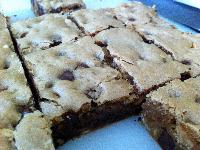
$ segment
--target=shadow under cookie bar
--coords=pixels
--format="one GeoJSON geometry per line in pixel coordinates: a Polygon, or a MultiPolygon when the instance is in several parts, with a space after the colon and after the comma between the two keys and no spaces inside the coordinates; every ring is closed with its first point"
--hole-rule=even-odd
{"type": "Polygon", "coordinates": [[[85,8],[85,5],[83,1],[81,0],[75,0],[73,1],[69,0],[65,0],[61,2],[57,0],[52,0],[48,1],[42,0],[31,0],[32,8],[34,12],[37,16],[40,16],[45,14],[54,13],[58,13],[65,12],[63,13],[70,12],[84,8],[85,8]]]}
{"type": "Polygon", "coordinates": [[[180,148],[189,150],[190,149],[199,149],[200,140],[199,131],[199,124],[200,120],[199,115],[199,93],[200,77],[195,77],[197,78],[193,78],[183,81],[179,80],[175,80],[169,83],[165,86],[160,88],[156,91],[151,92],[147,97],[147,101],[143,105],[143,109],[144,123],[152,135],[160,144],[164,149],[176,149],[180,148]]]}

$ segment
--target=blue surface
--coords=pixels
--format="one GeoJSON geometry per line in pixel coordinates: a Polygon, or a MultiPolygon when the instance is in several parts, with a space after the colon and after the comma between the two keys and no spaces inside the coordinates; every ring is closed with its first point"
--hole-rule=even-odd
{"type": "Polygon", "coordinates": [[[161,150],[161,149],[157,144],[138,121],[136,117],[131,117],[131,118],[121,121],[103,128],[82,136],[81,138],[73,140],[70,141],[63,146],[58,149],[59,150],[67,149],[72,150],[135,150],[161,150]]]}

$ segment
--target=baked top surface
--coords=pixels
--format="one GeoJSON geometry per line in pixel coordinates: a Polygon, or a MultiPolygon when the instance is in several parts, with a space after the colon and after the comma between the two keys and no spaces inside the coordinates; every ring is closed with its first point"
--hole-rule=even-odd
{"type": "Polygon", "coordinates": [[[182,32],[172,27],[167,27],[160,25],[156,23],[150,23],[148,24],[143,25],[139,26],[136,26],[136,30],[140,33],[147,39],[150,41],[152,41],[157,45],[161,47],[167,52],[176,60],[184,64],[189,65],[187,66],[191,68],[191,71],[194,76],[199,74],[199,68],[200,62],[198,58],[199,58],[200,54],[200,48],[199,35],[193,35],[188,33],[182,32]]]}
{"type": "Polygon", "coordinates": [[[135,2],[133,3],[129,3],[123,4],[115,8],[111,9],[111,12],[116,15],[117,19],[121,20],[122,21],[127,25],[140,25],[145,24],[151,22],[152,18],[156,16],[156,12],[155,8],[146,6],[139,2],[135,2]]]}
{"type": "Polygon", "coordinates": [[[82,38],[81,38],[74,42],[66,43],[50,49],[42,51],[39,51],[26,55],[25,58],[27,64],[34,77],[34,80],[42,98],[46,100],[41,102],[41,106],[44,113],[52,118],[70,110],[75,112],[79,111],[84,104],[90,104],[92,100],[97,103],[102,104],[107,101],[111,101],[118,100],[125,97],[128,99],[129,95],[132,91],[132,87],[127,81],[122,79],[120,73],[114,69],[108,66],[103,64],[104,54],[100,47],[94,44],[95,42],[91,37],[87,36],[82,38]]]}
{"type": "Polygon", "coordinates": [[[180,74],[189,71],[189,68],[185,65],[173,60],[172,58],[156,46],[153,44],[145,43],[141,37],[132,29],[121,28],[112,29],[103,31],[95,36],[96,40],[101,42],[107,45],[107,48],[110,54],[113,58],[114,63],[118,65],[119,68],[124,72],[128,73],[133,79],[133,83],[135,83],[140,93],[150,89],[155,86],[165,83],[167,81],[172,80],[176,78],[180,78],[180,74]],[[115,38],[118,37],[123,37],[124,38],[115,38]]]}
{"type": "Polygon", "coordinates": [[[21,116],[19,109],[19,107],[21,107],[30,103],[31,101],[31,97],[32,95],[28,85],[27,82],[21,63],[18,58],[14,51],[14,49],[12,41],[9,32],[7,28],[1,28],[0,31],[0,120],[1,120],[0,124],[0,128],[13,128],[14,124],[15,126],[19,120],[21,116]]]}
{"type": "Polygon", "coordinates": [[[76,11],[71,14],[71,15],[73,18],[77,23],[80,27],[82,27],[87,34],[93,34],[108,28],[111,27],[124,27],[123,23],[120,21],[114,18],[114,16],[105,10],[104,9],[94,10],[86,9],[82,9],[77,11],[76,11]]]}
{"type": "Polygon", "coordinates": [[[81,33],[78,28],[71,20],[67,19],[67,16],[59,14],[49,14],[41,16],[31,19],[30,19],[23,21],[15,22],[17,23],[12,24],[12,31],[16,39],[21,53],[28,53],[34,51],[34,49],[39,48],[42,50],[45,49],[58,45],[62,43],[68,42],[80,36],[81,33]]]}

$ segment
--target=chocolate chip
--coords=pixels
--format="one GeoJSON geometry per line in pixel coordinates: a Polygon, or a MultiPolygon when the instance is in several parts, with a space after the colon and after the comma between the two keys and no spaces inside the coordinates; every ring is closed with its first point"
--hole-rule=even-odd
{"type": "Polygon", "coordinates": [[[7,90],[8,88],[4,86],[0,85],[0,92],[7,90]]]}
{"type": "Polygon", "coordinates": [[[191,63],[191,60],[182,60],[181,63],[187,65],[191,65],[192,61],[191,63]]]}
{"type": "Polygon", "coordinates": [[[45,88],[52,88],[53,87],[53,83],[49,82],[45,84],[45,88]]]}
{"type": "Polygon", "coordinates": [[[132,17],[127,19],[130,20],[128,21],[134,22],[136,19],[132,17]]]}
{"type": "Polygon", "coordinates": [[[4,64],[3,69],[9,69],[10,67],[10,62],[7,62],[7,60],[4,64]]]}
{"type": "Polygon", "coordinates": [[[62,42],[62,37],[60,35],[56,34],[55,34],[51,36],[51,39],[53,43],[50,44],[49,47],[52,47],[60,45],[62,42]]]}
{"type": "Polygon", "coordinates": [[[188,72],[183,72],[185,73],[181,73],[181,81],[184,81],[190,78],[191,78],[191,74],[188,72]]]}
{"type": "Polygon", "coordinates": [[[195,98],[195,102],[200,104],[200,97],[199,96],[195,98]]]}
{"type": "Polygon", "coordinates": [[[25,32],[21,34],[20,37],[20,38],[24,38],[28,33],[29,32],[25,32]]]}
{"type": "Polygon", "coordinates": [[[85,93],[87,97],[93,100],[97,100],[100,96],[103,90],[100,86],[98,86],[93,88],[92,88],[86,91],[86,93],[85,93]]]}
{"type": "Polygon", "coordinates": [[[65,80],[74,81],[75,79],[72,71],[67,70],[62,73],[64,74],[61,74],[58,78],[61,80],[65,80]]]}

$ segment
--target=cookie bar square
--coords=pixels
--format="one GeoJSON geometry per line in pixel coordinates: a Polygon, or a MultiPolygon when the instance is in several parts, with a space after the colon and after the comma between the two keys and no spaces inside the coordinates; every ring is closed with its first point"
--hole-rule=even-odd
{"type": "Polygon", "coordinates": [[[38,89],[40,97],[40,106],[42,111],[53,123],[54,138],[55,140],[70,138],[75,135],[80,134],[79,132],[85,131],[86,129],[95,128],[101,125],[124,117],[131,114],[137,113],[140,109],[139,104],[144,100],[138,97],[134,92],[134,88],[127,80],[123,79],[120,73],[116,70],[104,64],[104,54],[100,46],[95,45],[95,41],[90,36],[86,36],[75,41],[72,41],[68,43],[64,43],[58,46],[42,51],[38,51],[25,55],[24,58],[29,70],[33,75],[33,79],[38,89]]]}
{"type": "Polygon", "coordinates": [[[29,106],[28,105],[32,103],[32,94],[27,83],[23,68],[20,61],[17,56],[14,52],[14,50],[11,38],[9,32],[7,28],[1,28],[0,31],[0,105],[0,120],[1,120],[0,124],[0,128],[13,128],[19,120],[21,115],[21,111],[20,110],[25,108],[29,106]]]}
{"type": "Polygon", "coordinates": [[[80,36],[81,32],[75,24],[69,19],[67,19],[67,16],[59,14],[48,14],[42,16],[31,19],[26,20],[17,22],[11,25],[11,29],[14,37],[16,38],[18,45],[20,53],[29,53],[33,51],[38,48],[42,50],[50,48],[58,45],[62,43],[68,42],[80,36]]]}
{"type": "Polygon", "coordinates": [[[85,5],[83,1],[81,0],[61,0],[63,1],[57,0],[31,0],[32,6],[33,9],[36,15],[42,15],[50,13],[56,13],[65,12],[69,12],[77,10],[83,8],[85,8],[85,5]]]}
{"type": "Polygon", "coordinates": [[[120,21],[115,18],[110,12],[105,9],[92,10],[88,9],[84,9],[71,13],[71,16],[76,23],[77,23],[79,27],[83,29],[83,30],[86,34],[93,35],[99,32],[108,28],[119,27],[124,27],[124,24],[120,21]]]}
{"type": "Polygon", "coordinates": [[[200,78],[199,77],[195,78],[192,78],[188,80],[183,81],[179,80],[175,80],[169,83],[165,86],[160,88],[157,90],[150,93],[147,97],[147,101],[143,105],[143,109],[144,123],[147,127],[152,135],[157,139],[164,149],[174,149],[178,148],[185,149],[199,149],[200,139],[199,133],[200,127],[199,106],[200,108],[199,102],[200,82],[200,78]]]}
{"type": "Polygon", "coordinates": [[[172,60],[171,56],[167,54],[159,48],[153,44],[146,43],[133,29],[119,28],[115,28],[117,29],[112,29],[103,31],[95,36],[96,42],[100,45],[104,46],[107,50],[107,56],[113,65],[119,69],[131,82],[131,83],[135,85],[140,93],[145,93],[152,89],[169,81],[173,79],[180,78],[182,73],[189,72],[188,66],[172,60]]]}
{"type": "Polygon", "coordinates": [[[154,23],[150,23],[142,26],[137,26],[136,29],[144,38],[160,47],[165,51],[171,55],[174,59],[184,64],[188,65],[190,68],[193,76],[199,75],[200,73],[200,67],[199,69],[200,62],[198,58],[199,58],[200,54],[199,38],[197,35],[193,35],[188,33],[182,32],[175,28],[167,28],[160,25],[154,23]]]}

